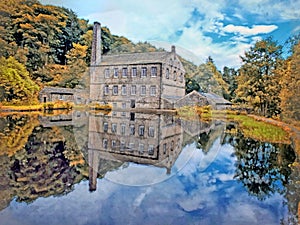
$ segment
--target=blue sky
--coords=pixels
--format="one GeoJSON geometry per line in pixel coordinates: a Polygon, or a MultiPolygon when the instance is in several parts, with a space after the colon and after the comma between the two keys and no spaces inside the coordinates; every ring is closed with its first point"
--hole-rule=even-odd
{"type": "Polygon", "coordinates": [[[165,47],[168,51],[172,44],[176,44],[178,53],[198,64],[203,62],[211,55],[220,70],[224,66],[235,67],[239,67],[240,63],[239,56],[244,54],[244,52],[258,40],[267,36],[272,36],[279,44],[283,44],[289,36],[300,32],[300,0],[196,0],[108,0],[39,0],[44,4],[51,4],[61,6],[72,9],[80,18],[88,19],[92,23],[97,20],[104,26],[108,26],[113,34],[124,36],[135,42],[142,41],[147,41],[161,47],[165,47]]]}

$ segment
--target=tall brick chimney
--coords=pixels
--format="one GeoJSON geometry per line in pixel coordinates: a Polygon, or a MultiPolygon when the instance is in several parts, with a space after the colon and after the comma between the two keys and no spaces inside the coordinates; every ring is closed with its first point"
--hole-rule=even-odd
{"type": "Polygon", "coordinates": [[[171,51],[172,53],[176,53],[176,49],[174,45],[171,46],[171,51]]]}
{"type": "Polygon", "coordinates": [[[93,33],[92,47],[91,60],[91,66],[95,65],[99,65],[101,61],[101,24],[98,22],[94,22],[93,33]]]}

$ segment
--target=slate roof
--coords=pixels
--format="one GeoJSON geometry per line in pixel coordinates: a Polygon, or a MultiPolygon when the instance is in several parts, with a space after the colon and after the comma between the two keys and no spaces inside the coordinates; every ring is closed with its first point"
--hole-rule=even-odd
{"type": "Polygon", "coordinates": [[[200,93],[203,95],[207,98],[207,100],[212,102],[218,105],[232,105],[232,103],[231,102],[216,94],[212,93],[200,93]]]}
{"type": "Polygon", "coordinates": [[[144,53],[129,53],[115,54],[109,55],[111,54],[106,55],[102,55],[102,57],[100,65],[115,65],[134,64],[139,64],[156,63],[160,63],[164,62],[167,58],[167,57],[173,53],[169,52],[146,52],[144,53]]]}
{"type": "Polygon", "coordinates": [[[48,87],[44,87],[40,92],[41,93],[56,93],[69,94],[73,94],[75,93],[75,89],[66,88],[56,87],[52,87],[46,86],[48,87]]]}

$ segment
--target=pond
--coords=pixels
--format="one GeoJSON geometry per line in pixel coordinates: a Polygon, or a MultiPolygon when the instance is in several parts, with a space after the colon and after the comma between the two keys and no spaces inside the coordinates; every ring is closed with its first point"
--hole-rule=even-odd
{"type": "Polygon", "coordinates": [[[295,155],[291,146],[286,144],[261,142],[244,136],[241,132],[228,132],[236,125],[219,121],[204,122],[199,120],[185,120],[173,114],[161,114],[113,111],[108,113],[99,112],[71,111],[52,115],[24,114],[8,115],[0,118],[0,177],[0,223],[8,225],[47,225],[142,224],[226,224],[230,225],[239,224],[297,224],[297,211],[299,183],[296,182],[298,176],[290,166],[295,161],[295,155]]]}

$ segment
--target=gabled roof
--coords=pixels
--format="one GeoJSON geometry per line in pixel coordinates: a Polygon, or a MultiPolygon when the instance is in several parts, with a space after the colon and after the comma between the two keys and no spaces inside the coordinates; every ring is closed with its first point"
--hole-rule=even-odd
{"type": "Polygon", "coordinates": [[[168,56],[169,56],[173,53],[170,52],[147,52],[143,53],[127,53],[107,55],[103,55],[101,61],[100,65],[115,65],[132,64],[136,64],[157,63],[161,63],[167,60],[168,56]]]}
{"type": "Polygon", "coordinates": [[[70,94],[74,94],[75,90],[76,89],[65,88],[57,87],[53,87],[47,86],[43,88],[40,92],[41,93],[57,93],[70,94]]]}
{"type": "Polygon", "coordinates": [[[212,102],[218,105],[231,105],[233,104],[229,101],[225,99],[221,96],[218,95],[214,93],[209,92],[211,93],[200,93],[205,96],[209,102],[212,102]]]}

